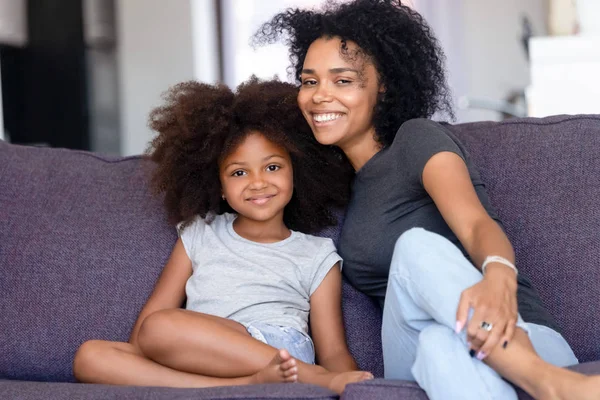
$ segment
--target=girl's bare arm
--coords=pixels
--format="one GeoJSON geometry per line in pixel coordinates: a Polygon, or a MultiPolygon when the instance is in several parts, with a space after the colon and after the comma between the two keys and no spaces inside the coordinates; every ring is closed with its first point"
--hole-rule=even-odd
{"type": "Polygon", "coordinates": [[[185,286],[186,282],[192,273],[192,264],[185,250],[181,239],[178,239],[175,245],[170,257],[159,278],[151,295],[141,311],[131,333],[129,341],[134,347],[138,348],[137,339],[140,328],[145,318],[154,312],[165,309],[179,308],[182,304],[185,298],[185,286]]]}
{"type": "Polygon", "coordinates": [[[335,265],[329,272],[320,285],[310,298],[311,307],[310,314],[310,323],[318,364],[332,372],[344,372],[358,369],[356,362],[349,352],[346,341],[341,307],[342,281],[339,264],[335,265]]]}

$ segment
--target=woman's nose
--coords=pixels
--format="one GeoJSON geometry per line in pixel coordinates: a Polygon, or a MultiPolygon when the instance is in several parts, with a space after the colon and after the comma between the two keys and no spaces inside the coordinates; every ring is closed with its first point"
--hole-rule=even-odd
{"type": "Polygon", "coordinates": [[[328,85],[326,84],[319,84],[316,88],[316,89],[313,95],[313,102],[317,104],[323,102],[327,102],[331,101],[332,97],[330,89],[328,85]]]}

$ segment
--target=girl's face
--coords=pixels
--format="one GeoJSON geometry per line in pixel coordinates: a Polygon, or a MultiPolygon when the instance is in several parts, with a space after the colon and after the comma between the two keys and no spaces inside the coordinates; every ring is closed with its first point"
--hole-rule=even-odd
{"type": "Polygon", "coordinates": [[[268,140],[260,132],[251,132],[220,164],[220,179],[224,196],[229,205],[239,214],[238,218],[245,218],[253,221],[262,222],[272,221],[279,218],[283,221],[283,210],[290,200],[293,192],[293,172],[291,160],[288,152],[280,146],[268,140]]]}
{"type": "MultiPolygon", "coordinates": [[[[309,48],[304,62],[301,78],[302,85],[298,97],[298,103],[317,140],[322,144],[339,146],[344,151],[357,144],[374,141],[373,114],[380,88],[377,72],[373,64],[365,60],[364,56],[352,57],[346,61],[340,53],[342,43],[339,38],[333,38],[320,38],[313,42],[309,48]]],[[[354,42],[348,41],[346,45],[348,53],[351,57],[359,49],[354,42]]]]}

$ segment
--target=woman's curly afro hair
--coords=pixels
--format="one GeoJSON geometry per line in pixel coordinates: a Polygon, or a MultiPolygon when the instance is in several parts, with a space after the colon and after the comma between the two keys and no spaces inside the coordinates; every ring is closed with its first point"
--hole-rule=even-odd
{"type": "Polygon", "coordinates": [[[290,155],[294,171],[294,191],[291,199],[284,211],[284,222],[288,228],[307,233],[313,233],[336,223],[335,208],[346,206],[350,193],[350,184],[353,174],[349,163],[337,148],[322,146],[317,142],[297,105],[298,88],[291,84],[278,81],[260,81],[255,77],[240,85],[235,94],[225,85],[209,85],[191,81],[178,84],[170,89],[165,96],[166,104],[151,111],[148,125],[159,134],[151,143],[147,152],[151,160],[158,164],[153,172],[152,185],[156,193],[163,194],[170,223],[184,222],[188,223],[198,215],[205,219],[210,214],[221,214],[225,212],[234,212],[222,198],[222,191],[219,176],[219,162],[229,154],[253,131],[261,132],[266,138],[287,150],[290,155]]]}
{"type": "MultiPolygon", "coordinates": [[[[428,118],[439,110],[453,117],[451,97],[446,82],[443,53],[430,28],[419,13],[397,0],[355,0],[348,3],[327,2],[322,11],[290,9],[278,14],[262,26],[253,37],[254,44],[259,45],[282,41],[290,47],[290,58],[298,83],[309,46],[317,39],[338,37],[343,41],[353,41],[359,46],[361,54],[376,67],[380,82],[386,90],[380,94],[374,113],[374,124],[377,141],[384,146],[391,144],[399,127],[406,121],[413,118],[428,118]]],[[[350,57],[343,43],[342,56],[350,57]]]]}

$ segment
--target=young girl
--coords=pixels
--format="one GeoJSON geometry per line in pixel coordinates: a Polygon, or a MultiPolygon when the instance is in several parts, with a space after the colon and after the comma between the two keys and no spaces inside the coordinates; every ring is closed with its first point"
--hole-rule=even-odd
{"type": "Polygon", "coordinates": [[[154,290],[139,316],[128,343],[88,341],[78,350],[74,362],[74,375],[82,382],[182,387],[201,387],[273,382],[303,382],[317,384],[341,393],[347,383],[373,378],[370,373],[359,371],[346,346],[342,320],[340,259],[331,240],[302,233],[315,232],[337,222],[330,209],[345,205],[349,190],[349,170],[342,167],[335,149],[322,147],[314,139],[296,105],[297,88],[281,82],[261,82],[253,79],[239,87],[235,94],[224,86],[212,86],[191,82],[179,84],[169,91],[167,104],[151,113],[150,126],[160,134],[152,141],[150,158],[158,164],[153,177],[153,185],[164,197],[170,221],[179,223],[179,238],[154,290]],[[314,365],[315,352],[321,366],[314,365]],[[308,334],[309,316],[312,339],[308,334]],[[179,309],[185,300],[186,310],[179,309]]]}
{"type": "Polygon", "coordinates": [[[428,119],[434,112],[451,109],[444,73],[444,56],[423,17],[397,0],[357,0],[342,3],[329,2],[323,11],[291,9],[276,16],[257,33],[258,42],[273,42],[283,37],[288,42],[300,90],[297,101],[318,142],[341,148],[356,172],[339,247],[346,277],[358,289],[378,300],[383,308],[382,338],[386,378],[416,380],[432,399],[516,399],[516,392],[507,380],[521,387],[536,399],[600,399],[600,376],[587,377],[562,368],[578,361],[526,277],[515,269],[513,249],[490,202],[479,174],[461,143],[442,125],[428,119]]]}

